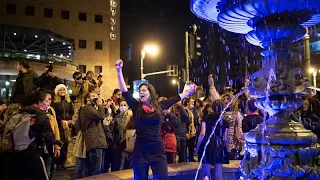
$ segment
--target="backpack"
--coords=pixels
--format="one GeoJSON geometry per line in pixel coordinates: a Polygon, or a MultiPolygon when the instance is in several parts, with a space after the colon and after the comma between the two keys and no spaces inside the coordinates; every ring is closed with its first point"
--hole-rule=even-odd
{"type": "Polygon", "coordinates": [[[36,139],[34,138],[30,139],[29,134],[30,127],[31,123],[31,118],[30,114],[26,113],[14,113],[9,119],[4,126],[3,134],[2,132],[0,135],[0,150],[3,151],[7,152],[14,151],[21,151],[27,149],[31,143],[36,139]]]}
{"type": "Polygon", "coordinates": [[[177,148],[177,142],[176,137],[174,133],[168,133],[164,131],[163,132],[163,139],[162,137],[163,141],[164,147],[165,152],[176,152],[177,148]]]}

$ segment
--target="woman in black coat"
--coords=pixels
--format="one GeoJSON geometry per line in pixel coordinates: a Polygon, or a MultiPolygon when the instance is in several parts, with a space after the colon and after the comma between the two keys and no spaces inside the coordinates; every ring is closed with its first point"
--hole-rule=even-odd
{"type": "Polygon", "coordinates": [[[65,85],[61,84],[60,84],[56,86],[55,91],[55,95],[54,100],[52,106],[54,109],[56,113],[56,117],[59,128],[60,134],[60,138],[63,143],[63,146],[61,147],[60,156],[61,157],[57,158],[55,162],[57,166],[57,170],[64,170],[66,169],[65,165],[67,158],[68,147],[71,136],[69,129],[71,125],[74,112],[73,106],[70,98],[67,93],[67,89],[65,85]]]}

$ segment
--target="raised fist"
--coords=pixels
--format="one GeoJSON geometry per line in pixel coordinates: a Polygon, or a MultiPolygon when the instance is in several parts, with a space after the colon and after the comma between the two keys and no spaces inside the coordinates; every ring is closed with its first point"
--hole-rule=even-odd
{"type": "Polygon", "coordinates": [[[211,73],[208,77],[208,82],[209,86],[214,86],[214,83],[213,76],[211,73]]]}
{"type": "Polygon", "coordinates": [[[122,69],[123,65],[123,61],[120,59],[118,59],[115,64],[116,69],[118,70],[122,69]]]}

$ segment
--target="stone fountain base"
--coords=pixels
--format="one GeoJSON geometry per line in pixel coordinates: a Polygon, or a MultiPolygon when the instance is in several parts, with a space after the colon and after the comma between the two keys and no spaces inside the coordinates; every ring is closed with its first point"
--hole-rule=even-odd
{"type": "Polygon", "coordinates": [[[246,135],[246,151],[244,159],[241,161],[240,166],[245,179],[269,179],[273,180],[278,179],[284,179],[288,180],[299,179],[303,180],[307,179],[314,180],[320,179],[320,145],[314,143],[317,142],[317,137],[311,131],[307,130],[300,124],[289,120],[285,117],[287,113],[279,113],[267,120],[264,128],[263,124],[258,125],[258,127],[246,135]]]}
{"type": "MultiPolygon", "coordinates": [[[[194,180],[197,169],[199,165],[199,163],[195,162],[191,162],[189,163],[182,163],[172,164],[168,165],[168,168],[169,180],[194,180]]],[[[84,178],[86,180],[133,180],[133,169],[128,169],[130,170],[126,170],[108,173],[90,177],[84,178]]],[[[223,165],[223,179],[226,180],[236,180],[240,178],[241,173],[239,169],[239,165],[240,161],[234,160],[227,164],[223,165]]],[[[149,172],[149,179],[152,179],[152,173],[150,169],[149,172]]],[[[214,171],[214,166],[212,166],[211,172],[213,175],[214,171]]],[[[201,172],[198,177],[199,180],[202,178],[201,172]]]]}

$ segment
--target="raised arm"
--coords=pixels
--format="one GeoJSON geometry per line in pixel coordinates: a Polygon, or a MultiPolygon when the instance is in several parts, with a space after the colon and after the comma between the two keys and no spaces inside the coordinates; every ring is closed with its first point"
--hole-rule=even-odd
{"type": "Polygon", "coordinates": [[[135,112],[136,112],[137,108],[140,103],[135,99],[133,98],[130,92],[128,92],[128,90],[126,86],[126,84],[124,80],[122,72],[123,63],[124,62],[120,59],[116,61],[115,66],[117,71],[117,75],[120,89],[123,93],[123,96],[127,102],[130,108],[135,112]]]}
{"type": "Polygon", "coordinates": [[[118,81],[120,88],[121,91],[123,92],[127,92],[128,90],[126,86],[125,79],[124,81],[122,70],[123,65],[123,61],[120,59],[116,61],[115,65],[117,72],[118,81]]]}
{"type": "Polygon", "coordinates": [[[239,141],[241,140],[242,134],[242,122],[243,118],[240,112],[237,112],[236,116],[237,118],[237,124],[236,131],[236,135],[239,141]]]}
{"type": "Polygon", "coordinates": [[[190,87],[191,88],[187,91],[179,94],[179,95],[181,99],[181,101],[182,101],[189,96],[195,93],[197,86],[195,84],[191,84],[190,87]]]}
{"type": "Polygon", "coordinates": [[[196,89],[197,86],[194,84],[192,84],[190,88],[191,89],[187,91],[179,94],[178,96],[172,97],[167,100],[161,101],[160,103],[161,107],[163,110],[168,109],[174,104],[178,102],[183,100],[194,93],[195,93],[196,89]]]}
{"type": "Polygon", "coordinates": [[[220,95],[216,89],[214,85],[213,75],[211,73],[208,77],[208,81],[210,89],[209,90],[210,94],[213,99],[213,101],[219,99],[221,99],[220,95]]]}

